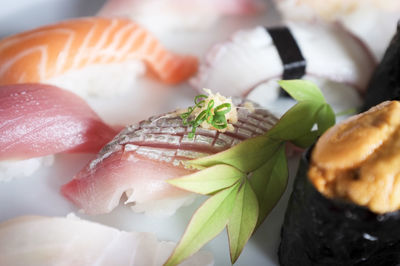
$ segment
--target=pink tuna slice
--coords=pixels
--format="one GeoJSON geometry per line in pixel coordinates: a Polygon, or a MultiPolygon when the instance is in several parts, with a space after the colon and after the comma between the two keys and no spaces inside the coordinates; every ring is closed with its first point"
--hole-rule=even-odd
{"type": "Polygon", "coordinates": [[[185,203],[184,199],[193,194],[173,187],[164,180],[185,175],[195,171],[184,168],[183,161],[219,152],[229,148],[246,139],[257,136],[266,132],[276,123],[277,119],[270,113],[261,109],[251,112],[241,107],[238,111],[239,120],[234,126],[234,131],[222,133],[211,129],[197,129],[194,139],[188,139],[188,133],[192,129],[182,126],[182,119],[175,113],[154,117],[126,128],[101,150],[98,156],[76,175],[72,181],[62,187],[62,194],[70,200],[87,214],[99,214],[111,212],[118,204],[125,191],[128,197],[127,202],[134,202],[133,210],[138,212],[147,211],[153,207],[152,203],[157,204],[163,214],[173,214],[177,207],[185,203]],[[178,206],[166,206],[170,203],[178,206]]]}
{"type": "Polygon", "coordinates": [[[44,156],[62,152],[77,152],[94,153],[99,151],[101,147],[116,135],[115,131],[104,123],[88,105],[79,97],[72,93],[53,86],[38,84],[18,84],[14,85],[0,86],[0,160],[26,159],[44,156]]]}

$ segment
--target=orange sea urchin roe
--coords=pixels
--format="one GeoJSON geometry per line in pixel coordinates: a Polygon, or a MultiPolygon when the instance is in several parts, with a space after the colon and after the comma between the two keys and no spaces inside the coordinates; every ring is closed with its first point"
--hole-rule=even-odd
{"type": "Polygon", "coordinates": [[[365,206],[375,213],[384,213],[400,209],[400,101],[389,101],[372,108],[368,111],[353,117],[344,122],[329,129],[318,141],[313,151],[308,176],[318,191],[328,197],[347,199],[358,205],[365,206]]]}

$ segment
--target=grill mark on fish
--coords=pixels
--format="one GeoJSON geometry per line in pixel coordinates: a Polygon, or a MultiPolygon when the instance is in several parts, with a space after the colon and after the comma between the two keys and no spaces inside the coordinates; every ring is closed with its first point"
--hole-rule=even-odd
{"type": "Polygon", "coordinates": [[[234,131],[219,132],[211,129],[197,128],[194,139],[189,139],[188,134],[192,128],[182,126],[182,119],[175,113],[171,113],[164,115],[151,117],[147,120],[142,121],[135,125],[128,126],[108,144],[101,150],[96,160],[89,167],[93,169],[104,158],[109,156],[111,152],[123,150],[129,158],[144,158],[183,167],[182,161],[193,159],[219,152],[231,147],[246,139],[262,134],[269,130],[278,119],[270,113],[263,110],[257,110],[252,113],[239,108],[238,117],[239,122],[234,125],[234,131]]]}
{"type": "MultiPolygon", "coordinates": [[[[92,214],[108,213],[117,206],[123,193],[127,194],[130,202],[135,202],[136,207],[156,203],[160,200],[169,199],[174,199],[186,200],[190,193],[166,184],[165,180],[182,176],[195,172],[186,162],[193,159],[213,154],[227,149],[251,136],[256,136],[265,129],[256,125],[264,123],[268,124],[266,120],[271,120],[266,113],[258,109],[254,110],[257,116],[238,108],[240,121],[235,127],[234,131],[219,132],[212,129],[197,128],[194,139],[187,138],[192,128],[182,126],[182,120],[177,112],[152,117],[135,125],[128,126],[100,151],[96,159],[92,161],[81,171],[76,175],[72,181],[62,187],[61,192],[71,201],[87,213],[92,214]],[[247,121],[249,117],[254,118],[247,121]]],[[[241,106],[232,99],[235,106],[241,106]]]]}

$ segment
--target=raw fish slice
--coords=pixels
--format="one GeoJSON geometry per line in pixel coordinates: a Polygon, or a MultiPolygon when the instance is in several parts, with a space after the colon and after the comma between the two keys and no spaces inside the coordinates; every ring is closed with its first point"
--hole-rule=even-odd
{"type": "MultiPolygon", "coordinates": [[[[278,86],[275,81],[282,78],[283,66],[277,50],[269,33],[264,27],[257,27],[249,30],[242,30],[235,33],[230,40],[213,47],[207,55],[200,67],[197,76],[191,79],[192,85],[199,89],[205,87],[212,89],[217,88],[225,95],[234,96],[249,96],[254,93],[259,95],[251,98],[260,104],[265,105],[260,99],[275,100],[278,96],[278,86]],[[258,88],[262,92],[257,92],[258,88]]],[[[365,48],[358,41],[345,31],[333,25],[315,24],[289,23],[288,27],[295,39],[306,62],[306,78],[310,77],[316,79],[342,83],[349,88],[354,87],[361,93],[365,90],[368,81],[375,65],[374,61],[365,48]]]]}
{"type": "Polygon", "coordinates": [[[276,123],[277,119],[266,110],[257,109],[252,113],[242,107],[238,111],[239,122],[234,125],[234,131],[222,133],[215,130],[197,129],[194,139],[188,139],[188,133],[191,129],[183,126],[181,118],[175,113],[151,118],[138,124],[127,127],[108,144],[103,148],[96,159],[91,162],[75,176],[72,181],[62,187],[62,194],[85,212],[89,214],[98,214],[111,212],[118,204],[122,196],[125,192],[128,197],[126,203],[134,202],[133,210],[139,212],[145,211],[152,214],[171,215],[182,205],[193,198],[193,194],[176,188],[165,182],[166,179],[185,175],[194,171],[186,168],[183,161],[215,153],[231,147],[243,140],[264,133],[276,123]]]}
{"type": "Polygon", "coordinates": [[[321,20],[331,22],[338,22],[351,32],[359,37],[370,49],[378,60],[383,56],[385,50],[389,43],[391,38],[395,32],[397,22],[400,17],[400,1],[396,0],[327,0],[323,1],[317,0],[275,0],[276,5],[283,15],[285,19],[292,20],[310,21],[321,20]]]}
{"type": "Polygon", "coordinates": [[[33,82],[42,82],[72,70],[80,69],[86,66],[119,63],[141,60],[145,62],[148,66],[163,83],[177,83],[185,80],[197,71],[197,59],[190,56],[181,56],[168,51],[150,34],[143,28],[136,23],[125,19],[111,19],[96,17],[89,17],[70,20],[39,28],[8,37],[0,41],[0,84],[7,84],[33,82]]]}
{"type": "MultiPolygon", "coordinates": [[[[83,266],[94,265],[98,266],[121,265],[145,265],[151,266],[162,265],[173,251],[175,243],[171,242],[159,241],[153,233],[127,232],[93,222],[82,220],[73,215],[68,215],[67,218],[57,217],[24,216],[15,218],[0,224],[0,259],[1,265],[11,265],[15,266],[22,265],[38,266],[47,265],[70,265],[83,266]]],[[[214,265],[213,256],[208,252],[200,251],[179,265],[214,265]]]]}
{"type": "Polygon", "coordinates": [[[83,100],[74,94],[53,86],[38,84],[17,84],[11,85],[0,86],[0,161],[7,160],[20,160],[49,155],[61,152],[98,152],[102,146],[115,136],[116,132],[111,128],[102,122],[101,120],[83,100]]]}
{"type": "Polygon", "coordinates": [[[227,15],[246,15],[258,13],[266,9],[266,3],[262,0],[148,0],[144,1],[140,0],[108,0],[97,15],[109,17],[117,16],[130,18],[144,25],[149,29],[153,31],[163,31],[184,29],[189,30],[204,29],[210,27],[220,16],[227,15]]]}

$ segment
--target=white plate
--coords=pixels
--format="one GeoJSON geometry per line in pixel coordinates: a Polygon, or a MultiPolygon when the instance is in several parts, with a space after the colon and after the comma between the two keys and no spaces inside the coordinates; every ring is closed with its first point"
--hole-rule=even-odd
{"type": "MultiPolygon", "coordinates": [[[[71,212],[77,212],[77,209],[59,194],[60,186],[68,182],[74,174],[80,170],[93,155],[64,155],[56,155],[56,162],[51,168],[42,169],[32,177],[16,179],[8,183],[0,183],[0,222],[17,216],[30,214],[52,216],[64,216],[71,212]]],[[[95,14],[105,0],[19,0],[9,1],[0,10],[0,37],[4,36],[70,17],[83,16],[95,14]]],[[[126,207],[120,206],[110,214],[95,216],[78,215],[87,219],[109,225],[127,231],[148,231],[156,233],[159,239],[166,240],[178,241],[195,209],[199,206],[202,200],[197,200],[193,205],[182,208],[173,217],[161,218],[151,217],[140,214],[135,214],[126,207]]],[[[236,265],[278,265],[277,252],[280,236],[280,230],[289,194],[288,190],[264,223],[247,244],[236,265]]],[[[195,34],[175,36],[173,41],[164,40],[166,45],[175,50],[202,56],[212,43],[226,39],[232,32],[240,28],[258,25],[270,25],[277,21],[277,15],[270,10],[267,15],[250,18],[230,18],[222,20],[209,31],[200,32],[195,34]]],[[[216,265],[230,265],[227,236],[225,231],[216,238],[206,245],[205,249],[212,251],[215,257],[216,265]]],[[[186,100],[190,102],[195,92],[187,85],[181,85],[176,90],[176,96],[182,102],[186,100]]],[[[291,160],[290,165],[290,181],[294,176],[294,171],[297,167],[297,160],[291,160]]],[[[176,102],[166,102],[165,109],[173,108],[176,102]]]]}

